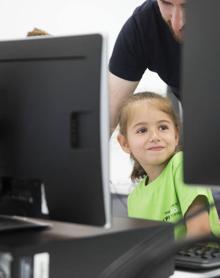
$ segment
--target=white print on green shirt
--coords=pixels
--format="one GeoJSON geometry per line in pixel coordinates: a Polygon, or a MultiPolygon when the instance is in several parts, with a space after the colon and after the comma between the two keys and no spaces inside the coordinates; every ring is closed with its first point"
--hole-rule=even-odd
{"type": "Polygon", "coordinates": [[[172,222],[172,218],[173,220],[177,215],[181,215],[181,212],[178,204],[177,202],[173,204],[172,204],[169,210],[165,211],[165,218],[164,216],[163,221],[168,222],[172,222]]]}

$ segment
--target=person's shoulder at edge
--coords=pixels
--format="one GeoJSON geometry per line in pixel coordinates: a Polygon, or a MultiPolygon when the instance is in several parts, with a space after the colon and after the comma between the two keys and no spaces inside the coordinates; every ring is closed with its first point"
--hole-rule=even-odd
{"type": "Polygon", "coordinates": [[[172,160],[176,162],[180,161],[183,162],[183,151],[179,151],[175,153],[171,159],[172,160]]]}
{"type": "Polygon", "coordinates": [[[127,28],[131,28],[131,26],[135,26],[133,24],[140,21],[143,23],[144,21],[145,25],[147,22],[151,22],[152,18],[152,15],[155,14],[154,12],[157,11],[158,6],[157,1],[151,0],[147,0],[140,5],[136,7],[130,17],[128,18],[123,26],[122,30],[126,30],[127,28]],[[153,11],[153,14],[152,12],[153,11]]]}
{"type": "MultiPolygon", "coordinates": [[[[133,19],[138,19],[138,18],[142,19],[143,22],[146,22],[151,21],[152,17],[152,15],[158,14],[159,9],[158,4],[156,0],[148,0],[146,1],[140,5],[136,7],[130,19],[135,18],[133,19]]],[[[160,13],[159,14],[160,16],[160,13]]]]}
{"type": "Polygon", "coordinates": [[[140,5],[135,8],[134,13],[134,14],[137,13],[146,12],[144,11],[151,10],[153,8],[158,7],[158,5],[156,0],[147,0],[140,5]]]}
{"type": "Polygon", "coordinates": [[[168,162],[166,167],[164,168],[168,167],[172,165],[172,166],[175,170],[176,168],[183,167],[183,152],[181,151],[179,151],[173,155],[168,162]]]}
{"type": "Polygon", "coordinates": [[[169,163],[173,163],[172,164],[171,168],[172,167],[174,175],[176,175],[177,174],[180,178],[180,174],[182,176],[182,180],[181,184],[186,186],[186,188],[190,188],[190,190],[194,189],[199,190],[202,192],[205,191],[209,191],[209,188],[205,187],[204,185],[196,184],[193,185],[189,187],[189,184],[185,183],[184,180],[183,176],[184,168],[184,164],[183,166],[184,158],[183,153],[182,151],[178,151],[170,160],[169,163]]]}

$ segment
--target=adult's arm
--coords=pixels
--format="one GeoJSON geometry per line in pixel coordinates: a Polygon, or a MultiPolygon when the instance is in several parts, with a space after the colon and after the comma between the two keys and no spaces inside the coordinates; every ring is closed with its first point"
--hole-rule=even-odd
{"type": "Polygon", "coordinates": [[[109,79],[108,77],[109,87],[110,107],[110,129],[111,127],[110,133],[112,134],[114,131],[118,123],[120,109],[124,101],[132,94],[133,94],[139,82],[140,81],[129,81],[121,78],[109,72],[109,79]]]}

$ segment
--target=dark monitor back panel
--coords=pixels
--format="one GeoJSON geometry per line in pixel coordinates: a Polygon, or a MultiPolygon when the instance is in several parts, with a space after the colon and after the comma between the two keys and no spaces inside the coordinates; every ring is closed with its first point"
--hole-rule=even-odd
{"type": "Polygon", "coordinates": [[[51,218],[56,220],[76,222],[97,225],[104,225],[106,220],[103,187],[101,147],[100,107],[101,83],[102,50],[103,38],[99,35],[86,35],[88,36],[56,37],[0,42],[0,123],[1,137],[0,142],[1,158],[0,163],[1,176],[7,176],[22,180],[42,181],[45,185],[47,200],[51,218]]]}
{"type": "Polygon", "coordinates": [[[184,124],[184,156],[185,182],[190,183],[216,185],[220,185],[220,40],[219,31],[220,19],[219,15],[220,5],[220,0],[212,0],[208,5],[206,0],[201,0],[197,1],[191,0],[187,0],[186,13],[186,24],[185,37],[183,50],[183,67],[182,88],[184,124]]]}

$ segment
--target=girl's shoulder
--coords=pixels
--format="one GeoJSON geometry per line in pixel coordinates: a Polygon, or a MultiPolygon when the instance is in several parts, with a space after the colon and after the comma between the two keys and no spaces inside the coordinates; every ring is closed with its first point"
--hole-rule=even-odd
{"type": "Polygon", "coordinates": [[[178,171],[182,171],[183,167],[183,153],[184,152],[180,151],[178,152],[171,157],[169,161],[164,170],[165,173],[169,172],[176,173],[178,171]]]}
{"type": "Polygon", "coordinates": [[[177,167],[183,164],[183,153],[184,152],[180,151],[178,152],[174,155],[173,156],[170,160],[169,163],[170,163],[175,167],[177,167]]]}

